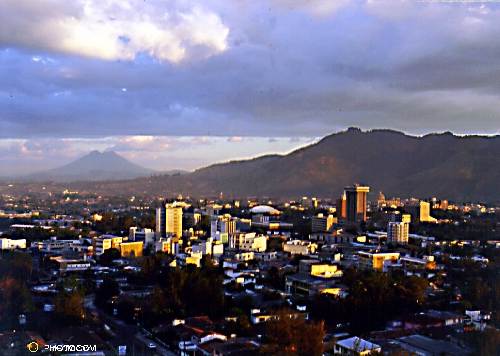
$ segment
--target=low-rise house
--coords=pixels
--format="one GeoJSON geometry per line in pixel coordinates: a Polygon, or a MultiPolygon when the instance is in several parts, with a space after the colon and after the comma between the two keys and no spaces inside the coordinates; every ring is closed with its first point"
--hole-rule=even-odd
{"type": "Polygon", "coordinates": [[[268,261],[272,261],[277,260],[278,256],[278,252],[276,251],[272,251],[268,252],[258,252],[254,253],[254,258],[259,261],[265,262],[268,261]]]}
{"type": "Polygon", "coordinates": [[[471,355],[471,350],[463,348],[453,343],[442,340],[437,340],[417,334],[402,337],[395,340],[402,348],[410,352],[410,354],[415,354],[425,356],[442,355],[465,356],[471,355]]]}
{"type": "Polygon", "coordinates": [[[300,260],[299,265],[299,273],[307,273],[318,277],[331,278],[336,277],[341,278],[343,273],[338,269],[338,265],[334,264],[326,263],[316,260],[312,259],[305,260],[300,260]]]}
{"type": "MultiPolygon", "coordinates": [[[[253,324],[257,324],[275,320],[279,320],[280,315],[271,311],[266,311],[259,309],[252,309],[251,312],[250,320],[253,324]]],[[[284,316],[295,319],[301,318],[308,319],[309,315],[307,313],[299,311],[290,311],[284,316]]]]}
{"type": "Polygon", "coordinates": [[[194,355],[198,349],[198,345],[206,343],[210,341],[217,340],[222,340],[224,341],[228,339],[225,335],[212,331],[207,331],[191,326],[184,324],[180,324],[174,328],[178,337],[181,341],[178,342],[178,346],[180,354],[182,356],[194,355]]]}
{"type": "Polygon", "coordinates": [[[221,356],[239,356],[256,355],[260,353],[260,344],[256,338],[232,338],[225,340],[221,340],[217,339],[209,342],[197,345],[197,355],[199,351],[200,355],[214,356],[212,355],[221,356]]]}
{"type": "Polygon", "coordinates": [[[50,259],[51,261],[55,261],[57,263],[58,267],[57,269],[61,272],[83,271],[89,269],[90,269],[91,265],[89,261],[86,260],[86,258],[80,259],[66,259],[60,256],[56,256],[58,257],[51,257],[50,259]]]}
{"type": "Polygon", "coordinates": [[[391,321],[389,325],[393,328],[416,329],[422,329],[434,327],[439,327],[443,326],[443,322],[439,319],[435,317],[421,313],[415,314],[409,314],[403,315],[399,318],[397,320],[391,321]]]}
{"type": "Polygon", "coordinates": [[[351,337],[351,338],[340,340],[334,345],[334,354],[345,355],[369,355],[376,352],[377,353],[381,352],[381,346],[365,340],[358,337],[351,337]]]}
{"type": "Polygon", "coordinates": [[[424,313],[424,314],[435,318],[439,320],[446,326],[461,324],[463,321],[463,315],[456,313],[445,311],[430,310],[424,313]]]}
{"type": "Polygon", "coordinates": [[[400,258],[400,263],[403,269],[407,275],[415,275],[423,277],[426,277],[435,272],[436,268],[436,263],[434,260],[434,256],[425,256],[422,258],[412,257],[408,255],[400,258]]]}
{"type": "Polygon", "coordinates": [[[293,295],[307,296],[312,296],[317,293],[330,294],[342,298],[347,297],[348,290],[346,286],[339,284],[333,279],[320,277],[305,273],[296,273],[298,274],[286,275],[285,278],[285,291],[293,295]]]}
{"type": "Polygon", "coordinates": [[[485,313],[479,310],[473,310],[475,311],[470,310],[466,310],[466,314],[470,317],[471,322],[476,323],[485,324],[489,322],[491,318],[491,314],[485,313]]]}

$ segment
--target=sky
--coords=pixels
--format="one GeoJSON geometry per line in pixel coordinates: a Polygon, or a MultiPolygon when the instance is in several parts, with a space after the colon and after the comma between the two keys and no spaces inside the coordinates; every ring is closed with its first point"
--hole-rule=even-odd
{"type": "Polygon", "coordinates": [[[500,130],[500,3],[458,1],[354,1],[148,0],[1,0],[0,5],[0,177],[58,167],[96,150],[115,151],[136,164],[163,171],[174,169],[191,170],[214,163],[272,153],[286,153],[314,142],[326,135],[354,126],[364,129],[389,128],[415,135],[448,131],[458,134],[498,134],[500,130]]]}

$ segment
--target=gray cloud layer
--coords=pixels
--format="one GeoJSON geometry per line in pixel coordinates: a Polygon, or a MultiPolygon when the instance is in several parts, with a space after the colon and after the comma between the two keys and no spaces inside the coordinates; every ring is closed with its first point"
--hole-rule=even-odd
{"type": "Polygon", "coordinates": [[[499,113],[500,3],[420,3],[356,2],[291,2],[258,1],[250,2],[218,1],[214,2],[112,1],[43,1],[33,6],[32,1],[6,0],[0,7],[0,138],[71,137],[104,137],[113,135],[250,136],[274,137],[319,136],[350,126],[367,128],[386,127],[414,133],[449,130],[459,133],[497,133],[500,129],[499,113]]]}

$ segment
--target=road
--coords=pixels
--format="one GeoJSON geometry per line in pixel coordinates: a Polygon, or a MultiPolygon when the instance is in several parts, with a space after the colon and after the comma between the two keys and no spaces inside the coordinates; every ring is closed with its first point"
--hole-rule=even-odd
{"type": "Polygon", "coordinates": [[[162,347],[155,342],[157,349],[150,349],[146,346],[152,341],[140,335],[140,328],[134,325],[129,325],[107,314],[102,310],[94,305],[93,300],[93,296],[87,296],[84,301],[86,315],[89,314],[93,311],[99,313],[99,318],[102,323],[111,327],[113,330],[114,337],[110,341],[111,345],[115,348],[117,354],[119,345],[127,345],[127,355],[137,356],[141,355],[150,356],[174,356],[176,354],[162,347]]]}

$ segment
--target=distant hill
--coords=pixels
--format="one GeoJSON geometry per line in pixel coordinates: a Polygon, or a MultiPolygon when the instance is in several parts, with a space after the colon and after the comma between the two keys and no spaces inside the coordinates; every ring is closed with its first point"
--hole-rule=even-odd
{"type": "MultiPolygon", "coordinates": [[[[456,136],[450,133],[432,134],[421,137],[416,137],[392,130],[374,130],[365,132],[355,128],[327,136],[317,143],[300,149],[284,156],[266,156],[247,161],[232,162],[210,166],[192,173],[187,181],[192,189],[204,194],[223,192],[225,196],[248,196],[337,198],[342,192],[343,188],[356,182],[370,186],[373,193],[383,192],[389,197],[434,197],[468,201],[500,201],[500,136],[456,136]]],[[[190,194],[188,187],[179,182],[180,193],[190,194]]]]}
{"type": "Polygon", "coordinates": [[[132,179],[160,172],[151,169],[145,168],[130,162],[113,151],[105,152],[93,151],[88,154],[73,162],[58,168],[44,171],[24,177],[25,180],[66,182],[77,181],[95,181],[125,179],[132,179]]]}
{"type": "Polygon", "coordinates": [[[388,197],[402,197],[436,198],[460,201],[500,202],[500,136],[456,136],[450,133],[432,134],[416,137],[392,130],[381,130],[363,131],[353,128],[327,136],[318,142],[285,155],[269,155],[247,160],[216,164],[185,175],[170,175],[160,174],[128,181],[96,183],[92,186],[87,183],[73,184],[76,190],[90,189],[108,194],[145,194],[155,197],[173,197],[179,194],[195,197],[219,197],[222,191],[224,198],[266,197],[273,198],[299,198],[303,196],[336,199],[342,194],[343,188],[356,182],[370,186],[372,199],[377,199],[380,190],[388,197]]]}

